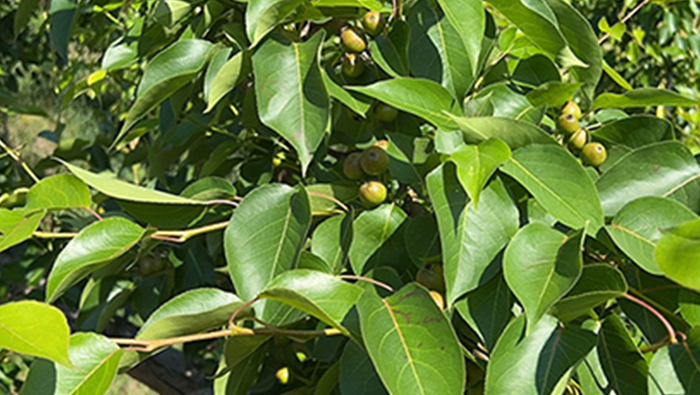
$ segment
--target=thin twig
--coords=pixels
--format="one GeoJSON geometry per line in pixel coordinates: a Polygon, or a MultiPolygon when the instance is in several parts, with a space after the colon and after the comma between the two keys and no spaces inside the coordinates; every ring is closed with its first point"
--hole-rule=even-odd
{"type": "Polygon", "coordinates": [[[659,312],[650,305],[643,301],[627,293],[622,296],[646,309],[659,319],[665,328],[668,333],[670,344],[678,344],[675,330],[666,318],[659,312]]]}
{"type": "MultiPolygon", "coordinates": [[[[632,18],[636,13],[640,11],[642,7],[649,3],[649,0],[643,0],[633,9],[621,20],[621,23],[624,24],[632,18]]],[[[610,33],[606,33],[601,39],[599,39],[598,43],[601,44],[604,42],[610,37],[610,33]]]]}
{"type": "Polygon", "coordinates": [[[11,158],[20,165],[29,176],[37,184],[40,180],[30,167],[22,160],[20,156],[15,150],[10,147],[0,138],[0,145],[11,158]]]}

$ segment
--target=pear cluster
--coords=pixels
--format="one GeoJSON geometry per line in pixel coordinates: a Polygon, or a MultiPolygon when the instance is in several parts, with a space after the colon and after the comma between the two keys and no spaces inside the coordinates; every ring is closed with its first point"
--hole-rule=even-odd
{"type": "MultiPolygon", "coordinates": [[[[386,172],[389,166],[389,157],[385,150],[388,145],[388,141],[382,140],[361,152],[350,153],[345,159],[343,165],[343,171],[346,177],[352,180],[361,180],[365,179],[369,176],[379,176],[386,172]]],[[[387,190],[385,186],[382,182],[374,180],[367,180],[359,187],[359,198],[363,205],[369,208],[377,206],[386,200],[387,194],[387,190]]]]}
{"type": "Polygon", "coordinates": [[[342,71],[345,76],[351,78],[356,78],[362,75],[365,69],[365,65],[367,42],[365,38],[365,33],[373,37],[377,36],[383,31],[385,22],[382,13],[375,11],[370,11],[365,13],[361,21],[362,29],[355,26],[345,26],[340,34],[341,44],[345,52],[341,62],[342,71]]]}
{"type": "Polygon", "coordinates": [[[587,130],[580,125],[580,121],[582,113],[578,105],[574,101],[569,101],[563,108],[557,121],[557,131],[566,138],[568,148],[575,153],[579,153],[583,163],[596,167],[600,166],[607,160],[607,152],[605,147],[599,143],[590,141],[590,136],[587,130]]]}

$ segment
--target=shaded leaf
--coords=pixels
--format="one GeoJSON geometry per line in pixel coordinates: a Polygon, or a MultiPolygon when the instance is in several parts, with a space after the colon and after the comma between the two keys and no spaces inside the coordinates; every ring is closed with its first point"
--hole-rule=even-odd
{"type": "Polygon", "coordinates": [[[609,300],[620,296],[627,292],[627,284],[623,274],[613,267],[607,264],[594,264],[590,265],[585,265],[578,281],[574,287],[568,294],[554,305],[552,309],[552,314],[561,320],[567,322],[586,314],[589,310],[602,304],[609,300]]]}
{"type": "Polygon", "coordinates": [[[669,121],[650,115],[635,115],[630,117],[617,120],[605,124],[599,129],[591,133],[595,138],[633,148],[639,148],[643,146],[659,142],[672,136],[673,128],[669,121]]]}
{"type": "Polygon", "coordinates": [[[553,144],[557,142],[541,129],[536,126],[529,123],[512,119],[499,117],[482,117],[466,118],[452,117],[452,119],[457,125],[463,134],[464,141],[471,144],[477,144],[489,139],[496,138],[503,140],[512,150],[532,144],[553,144]]]}
{"type": "Polygon", "coordinates": [[[611,388],[619,395],[647,395],[647,387],[648,367],[646,361],[631,338],[621,318],[616,315],[610,315],[603,323],[599,336],[599,340],[597,348],[600,363],[611,388]]]}
{"type": "Polygon", "coordinates": [[[328,219],[321,223],[314,231],[312,238],[311,251],[315,254],[323,259],[329,266],[333,272],[337,273],[341,271],[347,263],[350,248],[353,238],[353,219],[351,214],[343,214],[328,219]]]}
{"type": "Polygon", "coordinates": [[[662,235],[656,246],[655,257],[658,266],[668,278],[682,285],[696,290],[700,290],[700,219],[696,219],[661,231],[662,235]]]}
{"type": "Polygon", "coordinates": [[[593,109],[610,108],[628,108],[654,106],[692,106],[700,104],[700,101],[682,96],[679,94],[665,89],[649,88],[641,88],[624,92],[623,94],[603,93],[596,98],[593,104],[593,109]]]}
{"type": "Polygon", "coordinates": [[[339,361],[340,366],[339,383],[340,392],[344,395],[363,394],[383,395],[387,393],[367,353],[353,341],[347,342],[339,361]]]}
{"type": "Polygon", "coordinates": [[[369,260],[392,236],[406,219],[407,215],[401,208],[393,204],[384,204],[375,209],[363,212],[355,220],[353,226],[353,240],[349,252],[349,257],[354,273],[360,275],[365,272],[365,266],[369,260]]]}
{"type": "Polygon", "coordinates": [[[489,139],[477,145],[465,145],[460,148],[450,156],[450,160],[457,166],[457,175],[463,187],[469,196],[474,202],[475,207],[478,207],[478,202],[480,194],[486,183],[496,169],[510,158],[511,154],[509,147],[501,140],[497,139],[489,139]]]}

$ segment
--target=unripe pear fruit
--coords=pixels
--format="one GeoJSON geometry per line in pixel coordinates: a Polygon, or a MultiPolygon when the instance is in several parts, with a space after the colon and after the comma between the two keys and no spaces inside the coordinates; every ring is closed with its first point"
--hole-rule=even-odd
{"type": "Polygon", "coordinates": [[[362,24],[365,31],[370,35],[374,37],[381,33],[384,26],[384,21],[383,17],[381,13],[377,11],[370,11],[365,13],[362,20],[362,24]]]}
{"type": "Polygon", "coordinates": [[[588,141],[588,132],[584,129],[580,129],[570,137],[568,141],[568,146],[571,150],[575,151],[579,151],[585,146],[588,141]]]}
{"type": "Polygon", "coordinates": [[[362,154],[360,158],[360,165],[365,173],[376,176],[384,173],[388,169],[390,160],[388,154],[380,147],[373,146],[366,149],[362,154]]]}
{"type": "Polygon", "coordinates": [[[358,180],[364,178],[365,174],[362,169],[360,163],[361,153],[350,153],[346,158],[343,164],[343,171],[346,177],[352,180],[358,180]]]}
{"type": "Polygon", "coordinates": [[[341,43],[347,52],[353,52],[358,53],[363,52],[366,48],[366,43],[362,35],[359,31],[352,27],[346,27],[342,32],[340,36],[341,38],[341,43]]]}
{"type": "Polygon", "coordinates": [[[348,53],[343,57],[342,64],[342,70],[344,75],[351,78],[355,78],[360,76],[365,70],[365,66],[364,62],[359,55],[352,53],[348,53]]]}
{"type": "Polygon", "coordinates": [[[579,121],[574,115],[570,114],[562,114],[559,118],[557,124],[557,128],[561,133],[570,134],[575,133],[579,128],[579,121]]]}
{"type": "Polygon", "coordinates": [[[595,167],[599,167],[601,165],[606,161],[607,157],[607,153],[606,149],[603,145],[599,143],[593,142],[585,145],[582,150],[581,155],[584,163],[588,164],[595,167]]]}
{"type": "Polygon", "coordinates": [[[366,207],[370,208],[375,207],[385,201],[387,195],[387,191],[385,186],[381,182],[375,181],[368,181],[361,185],[360,190],[359,196],[360,200],[366,207]]]}
{"type": "Polygon", "coordinates": [[[579,106],[573,101],[569,101],[564,107],[561,112],[562,115],[566,115],[570,114],[574,116],[576,119],[580,119],[582,117],[582,113],[579,106]]]}

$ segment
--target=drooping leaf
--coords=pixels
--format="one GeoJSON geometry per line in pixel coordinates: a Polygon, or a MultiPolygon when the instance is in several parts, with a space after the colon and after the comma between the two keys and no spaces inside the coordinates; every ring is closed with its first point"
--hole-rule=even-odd
{"type": "Polygon", "coordinates": [[[393,395],[406,394],[433,394],[460,395],[464,393],[465,369],[458,341],[452,327],[426,290],[413,282],[384,300],[372,292],[365,292],[358,303],[362,336],[371,359],[388,392],[393,395]]]}
{"type": "Polygon", "coordinates": [[[68,45],[74,19],[79,7],[77,0],[54,0],[50,2],[49,17],[49,24],[50,28],[49,33],[50,40],[52,45],[64,60],[68,60],[68,45]]]}
{"type": "MultiPolygon", "coordinates": [[[[295,267],[311,222],[311,214],[308,196],[303,188],[297,189],[281,184],[269,184],[257,188],[249,194],[234,212],[224,235],[224,244],[228,268],[238,295],[245,300],[251,300],[259,294],[272,279],[281,273],[295,267]]],[[[265,321],[274,311],[266,311],[267,301],[260,301],[254,305],[258,316],[265,321]]]]}
{"type": "Polygon", "coordinates": [[[173,27],[179,23],[190,14],[194,5],[191,1],[175,0],[159,0],[155,8],[155,19],[161,24],[167,27],[173,27]]]}
{"type": "Polygon", "coordinates": [[[89,207],[91,200],[90,192],[86,184],[76,177],[71,174],[61,174],[42,179],[39,183],[35,184],[29,191],[27,197],[27,202],[25,208],[30,210],[43,209],[51,210],[58,209],[64,209],[80,207],[89,207]]]}
{"type": "Polygon", "coordinates": [[[541,54],[536,54],[528,58],[519,60],[512,76],[514,82],[518,84],[533,88],[552,82],[561,82],[561,77],[555,63],[547,57],[541,54]]]}
{"type": "Polygon", "coordinates": [[[353,240],[349,252],[350,262],[355,273],[361,275],[366,271],[365,266],[369,260],[390,238],[407,218],[406,213],[399,207],[393,204],[384,204],[375,209],[369,211],[365,211],[356,218],[353,225],[353,240]]]}
{"type": "Polygon", "coordinates": [[[121,217],[110,217],[92,224],[82,229],[77,236],[68,243],[58,256],[49,274],[47,282],[46,301],[52,302],[83,278],[125,253],[141,240],[145,233],[145,229],[121,217]]]}
{"type": "Polygon", "coordinates": [[[345,214],[332,217],[321,223],[314,231],[312,238],[311,251],[326,262],[333,272],[340,272],[347,264],[350,247],[353,239],[353,219],[351,214],[345,214]]]}
{"type": "Polygon", "coordinates": [[[675,92],[663,89],[651,88],[642,88],[624,92],[623,94],[603,93],[596,98],[593,104],[593,109],[610,108],[628,108],[654,106],[692,106],[700,104],[699,100],[685,97],[675,92]]]}
{"type": "Polygon", "coordinates": [[[339,279],[331,275],[311,270],[299,269],[285,272],[273,279],[259,295],[260,298],[274,300],[281,302],[312,315],[327,324],[339,330],[346,335],[350,334],[341,324],[342,320],[356,303],[363,292],[362,288],[339,279]]]}
{"type": "Polygon", "coordinates": [[[30,238],[38,228],[47,211],[39,210],[34,212],[26,213],[23,211],[12,211],[4,208],[0,208],[0,231],[3,235],[0,235],[0,251],[3,251],[24,241],[30,238]]]}
{"type": "Polygon", "coordinates": [[[14,24],[13,28],[15,37],[19,36],[20,32],[25,28],[31,17],[38,8],[39,0],[22,0],[19,5],[16,11],[14,20],[14,24]]]}
{"type": "Polygon", "coordinates": [[[610,388],[620,395],[647,395],[648,364],[637,348],[620,317],[616,315],[611,315],[604,321],[600,332],[597,348],[599,358],[602,369],[609,382],[610,388]]]}
{"type": "Polygon", "coordinates": [[[96,174],[66,162],[62,162],[65,167],[72,173],[86,184],[104,194],[116,199],[139,203],[169,204],[176,205],[202,205],[209,204],[205,201],[197,200],[175,195],[160,191],[139,186],[105,174],[96,174]]]}
{"type": "Polygon", "coordinates": [[[463,134],[464,141],[471,144],[477,144],[492,138],[497,138],[502,140],[513,150],[532,144],[553,144],[557,142],[545,132],[533,124],[508,118],[496,117],[481,117],[467,118],[451,117],[463,134]]]}
{"type": "Polygon", "coordinates": [[[600,128],[592,133],[596,138],[613,143],[624,145],[633,149],[659,142],[672,136],[672,131],[673,127],[669,121],[650,115],[636,115],[630,117],[617,120],[607,123],[600,128]]]}
{"type": "Polygon", "coordinates": [[[540,395],[561,393],[556,391],[563,379],[568,379],[572,369],[584,358],[596,344],[596,333],[573,326],[561,327],[556,319],[550,316],[544,316],[531,330],[528,334],[524,335],[525,317],[521,315],[513,320],[506,328],[491,354],[487,367],[485,389],[487,394],[507,394],[540,395]]]}
{"type": "Polygon", "coordinates": [[[314,153],[325,136],[329,121],[330,111],[330,100],[324,84],[317,58],[319,48],[325,36],[324,32],[319,32],[303,43],[292,42],[280,35],[274,35],[263,42],[252,57],[253,70],[256,77],[255,86],[255,94],[259,116],[262,123],[276,131],[296,149],[304,172],[310,163],[314,153]]]}
{"type": "Polygon", "coordinates": [[[440,83],[456,97],[462,97],[473,82],[476,68],[475,62],[478,58],[479,44],[479,38],[483,33],[483,21],[484,11],[480,4],[476,13],[472,1],[458,4],[451,1],[443,1],[443,9],[449,11],[451,16],[446,16],[438,10],[433,9],[427,1],[420,1],[412,8],[408,16],[408,22],[410,27],[411,39],[408,49],[408,58],[409,66],[414,76],[431,80],[440,83]],[[469,15],[468,20],[461,21],[457,27],[450,22],[451,18],[462,12],[469,15]],[[481,29],[468,36],[460,35],[459,29],[479,29],[477,23],[482,22],[481,29]],[[476,48],[471,48],[475,53],[476,57],[472,59],[470,51],[466,46],[477,42],[476,48]]]}
{"type": "Polygon", "coordinates": [[[439,167],[427,177],[428,191],[434,206],[438,222],[443,255],[447,294],[446,302],[450,305],[459,297],[485,283],[497,273],[499,264],[493,260],[519,228],[518,211],[499,178],[494,180],[487,189],[482,192],[481,201],[477,209],[471,202],[459,183],[454,165],[450,163],[439,167]]]}
{"type": "Polygon", "coordinates": [[[460,182],[476,207],[478,207],[479,196],[487,181],[500,165],[510,159],[511,153],[509,148],[501,139],[489,139],[477,145],[465,145],[460,148],[450,156],[450,160],[457,166],[457,174],[460,182]]]}
{"type": "Polygon", "coordinates": [[[492,351],[499,337],[509,322],[512,315],[511,308],[515,300],[502,276],[499,275],[484,285],[469,293],[457,301],[454,305],[458,312],[476,333],[480,336],[488,350],[492,351]]]}
{"type": "Polygon", "coordinates": [[[60,310],[48,304],[27,300],[11,302],[0,305],[0,348],[48,359],[67,366],[72,365],[68,355],[70,331],[66,318],[60,310]]]}
{"type": "Polygon", "coordinates": [[[700,220],[696,219],[681,224],[669,229],[661,229],[662,235],[656,246],[655,253],[655,258],[658,266],[665,275],[672,280],[682,285],[700,291],[700,220]]]}
{"type": "Polygon", "coordinates": [[[555,81],[553,82],[549,82],[538,87],[527,94],[527,98],[531,102],[533,106],[537,106],[558,107],[571,100],[574,94],[583,84],[577,83],[563,83],[555,81]]]}
{"type": "Polygon", "coordinates": [[[256,45],[276,26],[282,22],[300,6],[304,2],[301,0],[250,0],[248,8],[245,14],[245,19],[246,33],[250,41],[252,46],[256,45]]]}
{"type": "Polygon", "coordinates": [[[578,281],[574,287],[567,295],[556,303],[552,309],[552,314],[561,320],[567,322],[586,314],[589,310],[606,302],[611,299],[618,297],[627,292],[627,284],[622,273],[613,267],[607,264],[594,264],[590,265],[585,265],[578,281]]]}
{"type": "Polygon", "coordinates": [[[578,66],[587,66],[572,51],[559,27],[559,23],[555,14],[545,0],[492,0],[490,3],[530,39],[534,43],[551,57],[557,60],[563,67],[578,66]]]}
{"type": "Polygon", "coordinates": [[[579,66],[575,65],[569,68],[569,69],[578,82],[584,84],[582,89],[586,96],[592,99],[594,96],[596,88],[602,75],[603,61],[603,53],[596,34],[587,18],[582,15],[573,5],[567,2],[556,0],[546,0],[547,5],[551,8],[556,17],[558,22],[558,26],[572,51],[586,66],[579,66]]]}
{"type": "Polygon", "coordinates": [[[372,101],[365,96],[354,92],[349,92],[342,87],[342,83],[333,72],[326,69],[321,69],[323,80],[330,97],[339,101],[359,115],[365,118],[367,111],[371,108],[372,101]]]}
{"type": "Polygon", "coordinates": [[[697,342],[700,331],[700,327],[694,327],[689,334],[689,341],[682,344],[672,345],[659,349],[654,355],[650,363],[649,376],[649,394],[654,395],[677,394],[693,394],[700,391],[700,363],[700,349],[697,342]]]}
{"type": "MultiPolygon", "coordinates": [[[[154,312],[150,315],[137,334],[136,339],[152,340],[187,335],[202,332],[216,328],[226,324],[233,313],[243,305],[243,301],[234,294],[214,288],[199,288],[187,291],[174,297],[163,304],[154,312]]],[[[241,319],[250,313],[246,311],[239,315],[241,319]]]]}
{"type": "Polygon", "coordinates": [[[625,205],[615,216],[611,225],[605,227],[617,246],[640,267],[652,274],[663,275],[663,271],[659,267],[654,258],[654,251],[658,242],[662,235],[661,230],[698,218],[698,216],[686,207],[679,203],[669,199],[656,197],[648,197],[635,200],[625,205]]]}
{"type": "Polygon", "coordinates": [[[372,54],[373,61],[384,71],[392,77],[407,77],[409,73],[408,67],[407,50],[409,27],[405,22],[397,21],[387,35],[379,35],[368,43],[369,49],[372,54]]]}
{"type": "Polygon", "coordinates": [[[125,121],[118,135],[111,146],[116,146],[136,123],[177,91],[195,78],[205,65],[212,44],[204,40],[191,39],[178,41],[154,57],[146,67],[136,93],[136,100],[129,110],[125,121]]]}
{"type": "Polygon", "coordinates": [[[388,104],[398,109],[418,116],[438,127],[446,130],[457,129],[449,114],[460,115],[461,112],[453,96],[444,87],[433,81],[416,78],[405,78],[401,77],[382,81],[366,86],[349,86],[348,89],[359,92],[388,104]]]}
{"type": "MultiPolygon", "coordinates": [[[[213,390],[215,395],[246,395],[250,393],[250,389],[254,385],[260,374],[260,365],[264,362],[266,355],[266,347],[260,347],[244,357],[235,367],[230,369],[227,373],[214,379],[213,390]]],[[[259,336],[253,336],[254,339],[259,336]]]]}
{"type": "Polygon", "coordinates": [[[530,145],[514,152],[512,158],[502,166],[502,171],[514,178],[529,191],[542,206],[546,210],[559,221],[572,228],[583,228],[588,222],[588,231],[594,235],[603,224],[603,214],[597,192],[592,182],[579,162],[564,147],[553,145],[530,145]]]}
{"type": "Polygon", "coordinates": [[[76,329],[85,331],[89,330],[99,332],[103,332],[117,311],[125,306],[129,297],[135,289],[134,283],[126,279],[120,279],[115,276],[110,276],[97,279],[91,278],[85,286],[81,295],[79,307],[79,314],[75,324],[76,329]]]}
{"type": "Polygon", "coordinates": [[[250,69],[250,56],[248,51],[240,51],[225,62],[212,78],[211,85],[204,95],[207,103],[207,108],[205,112],[211,111],[221,99],[234,89],[237,84],[242,80],[250,69]]]}
{"type": "Polygon", "coordinates": [[[647,196],[670,197],[678,197],[691,202],[700,199],[700,191],[697,185],[700,178],[700,167],[687,147],[678,142],[669,141],[648,145],[637,149],[625,155],[604,173],[596,182],[603,210],[606,216],[616,215],[623,206],[633,200],[647,196]]]}
{"type": "Polygon", "coordinates": [[[346,345],[340,358],[340,366],[339,385],[341,394],[368,394],[385,395],[387,392],[382,383],[367,353],[359,346],[355,342],[349,341],[346,345]]]}
{"type": "Polygon", "coordinates": [[[104,336],[93,333],[77,333],[70,337],[70,344],[69,353],[75,367],[67,367],[43,360],[36,360],[32,365],[21,393],[23,395],[49,395],[88,394],[101,395],[106,393],[110,388],[116,376],[120,358],[124,351],[104,336]]]}
{"type": "MultiPolygon", "coordinates": [[[[464,111],[467,116],[476,118],[472,122],[479,122],[478,118],[491,116],[495,118],[508,118],[513,120],[531,124],[536,126],[540,124],[544,115],[545,107],[535,107],[526,96],[513,90],[509,85],[504,82],[492,84],[480,90],[474,95],[469,98],[464,105],[464,111]]],[[[515,122],[508,126],[508,133],[502,133],[504,138],[508,138],[515,129],[519,127],[519,123],[515,122]]],[[[524,131],[520,129],[519,134],[529,134],[542,135],[541,131],[531,129],[524,131]]],[[[489,131],[481,133],[498,133],[498,131],[489,131]]],[[[469,128],[465,128],[462,132],[470,132],[469,128]]],[[[472,138],[479,136],[471,136],[471,133],[465,137],[472,138]]],[[[496,129],[496,125],[491,125],[491,129],[496,129]]]]}
{"type": "Polygon", "coordinates": [[[528,318],[528,328],[531,329],[550,307],[572,289],[580,277],[582,269],[582,247],[584,235],[582,231],[578,231],[571,235],[567,236],[545,225],[535,223],[527,225],[518,231],[506,249],[504,256],[503,269],[504,277],[510,288],[521,303],[528,318]]]}

